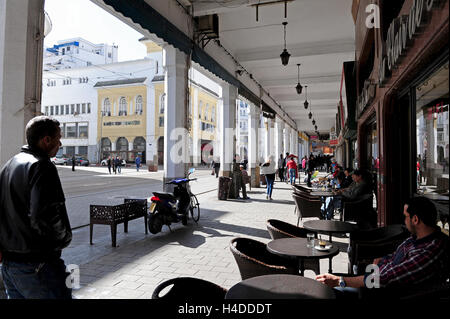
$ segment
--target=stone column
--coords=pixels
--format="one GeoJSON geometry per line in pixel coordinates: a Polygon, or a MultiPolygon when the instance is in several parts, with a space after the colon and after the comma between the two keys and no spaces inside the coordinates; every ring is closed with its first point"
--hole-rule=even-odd
{"type": "Polygon", "coordinates": [[[233,159],[236,147],[235,135],[236,127],[236,110],[237,88],[225,82],[221,84],[222,90],[222,97],[219,101],[220,125],[219,133],[220,145],[220,176],[231,176],[232,164],[233,159]]]}
{"type": "Polygon", "coordinates": [[[260,181],[259,155],[259,124],[261,109],[253,104],[249,104],[249,114],[248,119],[249,123],[248,127],[249,129],[248,144],[248,162],[250,171],[251,179],[251,187],[260,187],[260,181]]]}
{"type": "Polygon", "coordinates": [[[173,186],[164,184],[175,178],[184,178],[186,174],[187,166],[189,162],[189,150],[188,146],[189,136],[186,126],[187,122],[187,110],[188,106],[186,105],[188,89],[187,82],[187,72],[186,55],[182,52],[170,46],[166,46],[163,50],[163,61],[165,77],[164,84],[165,100],[164,133],[164,170],[163,187],[164,191],[173,191],[173,186]]]}
{"type": "Polygon", "coordinates": [[[198,89],[199,88],[193,87],[193,96],[192,107],[193,111],[192,124],[192,147],[193,165],[196,167],[200,165],[201,161],[201,140],[200,121],[198,116],[201,110],[199,110],[198,89]]]}
{"type": "Polygon", "coordinates": [[[279,168],[278,165],[278,159],[280,158],[280,154],[283,154],[283,136],[284,122],[282,122],[282,120],[277,117],[275,123],[275,130],[274,128],[275,134],[275,156],[277,163],[277,168],[279,168]]]}
{"type": "Polygon", "coordinates": [[[290,152],[290,144],[289,133],[289,129],[290,127],[286,125],[284,129],[283,137],[284,139],[284,145],[283,155],[284,157],[287,152],[291,153],[290,152]]]}
{"type": "Polygon", "coordinates": [[[40,114],[41,110],[43,50],[44,26],[44,0],[0,0],[0,134],[0,168],[14,155],[18,153],[22,145],[26,143],[24,128],[30,119],[40,114]]]}
{"type": "Polygon", "coordinates": [[[155,89],[153,84],[149,84],[147,90],[147,100],[144,105],[144,113],[146,116],[147,121],[146,134],[146,163],[148,171],[154,172],[158,170],[157,136],[155,136],[157,121],[158,117],[155,117],[155,89]]]}

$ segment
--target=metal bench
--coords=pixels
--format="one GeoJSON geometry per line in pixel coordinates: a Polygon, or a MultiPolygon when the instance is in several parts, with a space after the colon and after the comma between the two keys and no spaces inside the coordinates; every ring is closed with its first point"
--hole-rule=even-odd
{"type": "Polygon", "coordinates": [[[117,227],[118,224],[124,223],[124,232],[128,233],[128,222],[131,220],[144,217],[145,234],[148,234],[147,225],[147,199],[125,199],[124,204],[114,205],[90,205],[90,244],[93,244],[92,237],[93,239],[93,228],[94,224],[110,225],[111,229],[112,247],[116,247],[117,227]]]}

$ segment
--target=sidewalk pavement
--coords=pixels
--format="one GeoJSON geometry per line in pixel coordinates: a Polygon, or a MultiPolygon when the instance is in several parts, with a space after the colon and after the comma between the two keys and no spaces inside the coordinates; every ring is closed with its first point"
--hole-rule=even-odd
{"type": "MultiPolygon", "coordinates": [[[[265,188],[254,188],[247,194],[252,198],[246,201],[240,200],[218,201],[217,190],[200,194],[198,198],[201,209],[201,217],[197,225],[191,219],[186,227],[176,223],[172,227],[172,233],[164,225],[162,233],[145,235],[143,219],[130,221],[128,233],[124,233],[122,227],[118,227],[117,241],[118,247],[112,248],[109,226],[94,225],[94,245],[89,245],[89,226],[74,231],[74,239],[70,246],[64,250],[63,255],[66,264],[77,264],[80,268],[81,288],[73,291],[74,297],[80,299],[118,299],[150,298],[153,291],[159,283],[174,277],[187,276],[209,280],[228,289],[241,280],[238,268],[233,256],[229,249],[230,240],[237,236],[255,239],[265,243],[271,241],[266,226],[266,220],[273,218],[296,224],[298,218],[294,214],[294,202],[291,196],[291,186],[283,182],[276,182],[273,192],[273,201],[265,200],[265,188]]],[[[346,250],[349,239],[333,237],[333,241],[339,244],[341,251],[333,260],[333,272],[347,272],[347,255],[346,250]]],[[[328,270],[328,259],[320,260],[322,274],[328,270]]],[[[305,277],[315,278],[314,271],[306,270],[305,277]]],[[[211,181],[215,183],[215,176],[210,176],[211,181]]]]}

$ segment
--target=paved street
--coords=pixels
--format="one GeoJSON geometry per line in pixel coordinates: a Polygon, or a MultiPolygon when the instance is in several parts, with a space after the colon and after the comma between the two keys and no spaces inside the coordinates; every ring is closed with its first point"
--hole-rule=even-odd
{"type": "MultiPolygon", "coordinates": [[[[163,171],[153,172],[148,172],[145,167],[138,172],[134,167],[127,168],[123,168],[121,174],[109,174],[106,167],[76,167],[75,172],[72,171],[70,166],[58,166],[58,170],[62,183],[66,198],[66,203],[71,225],[74,228],[89,224],[89,205],[93,204],[102,205],[114,205],[122,203],[124,198],[146,198],[151,196],[153,191],[162,191],[162,183],[163,171]]],[[[199,181],[191,183],[192,189],[195,194],[200,193],[214,189],[217,187],[215,178],[210,175],[211,170],[202,169],[198,169],[192,177],[197,177],[199,181]]]]}
{"type": "MultiPolygon", "coordinates": [[[[109,226],[98,225],[94,226],[94,245],[89,245],[89,227],[84,227],[74,230],[74,238],[71,244],[62,254],[67,264],[76,264],[80,266],[81,280],[81,289],[74,290],[75,298],[150,298],[153,291],[160,282],[174,277],[189,276],[205,279],[228,288],[241,280],[238,268],[229,248],[230,240],[236,236],[252,238],[266,243],[271,240],[266,228],[266,221],[271,218],[279,219],[295,224],[297,220],[294,214],[294,203],[291,196],[291,187],[284,183],[276,182],[273,196],[274,200],[270,202],[265,199],[265,188],[253,189],[248,193],[252,200],[244,201],[238,200],[218,201],[217,191],[205,192],[198,196],[201,207],[201,218],[197,225],[191,219],[186,227],[176,223],[172,228],[172,233],[164,226],[162,233],[145,235],[143,218],[130,222],[128,234],[123,233],[123,226],[119,224],[117,240],[118,247],[112,248],[109,226]]],[[[346,253],[348,238],[334,238],[342,251],[333,260],[333,270],[337,272],[347,272],[347,257],[346,253]]],[[[194,192],[202,188],[206,190],[211,186],[216,187],[218,180],[207,171],[195,172],[201,178],[197,184],[193,184],[194,192]]],[[[328,268],[328,260],[321,260],[321,272],[326,272],[328,268]]],[[[313,278],[315,274],[307,269],[305,276],[313,278]]],[[[113,181],[121,178],[111,177],[113,181]]],[[[154,182],[148,181],[149,185],[154,182]]]]}

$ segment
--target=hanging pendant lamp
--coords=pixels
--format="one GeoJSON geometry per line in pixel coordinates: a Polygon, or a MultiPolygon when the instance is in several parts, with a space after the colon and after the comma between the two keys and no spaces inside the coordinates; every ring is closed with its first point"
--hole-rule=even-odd
{"type": "Polygon", "coordinates": [[[305,85],[305,92],[306,98],[304,104],[304,108],[307,109],[308,109],[309,103],[307,99],[307,85],[305,85]]]}
{"type": "Polygon", "coordinates": [[[302,92],[302,88],[303,88],[300,83],[299,76],[299,68],[301,64],[297,64],[298,68],[298,83],[296,87],[296,90],[298,94],[301,94],[302,92]]]}
{"type": "Polygon", "coordinates": [[[312,123],[314,126],[316,122],[313,118],[312,123]]]}
{"type": "Polygon", "coordinates": [[[315,127],[315,130],[317,130],[317,125],[313,126],[315,127]]]}
{"type": "Polygon", "coordinates": [[[287,22],[283,22],[284,30],[284,49],[282,53],[280,55],[282,63],[282,65],[286,66],[287,65],[289,61],[290,55],[287,50],[286,47],[286,28],[287,22]]]}

